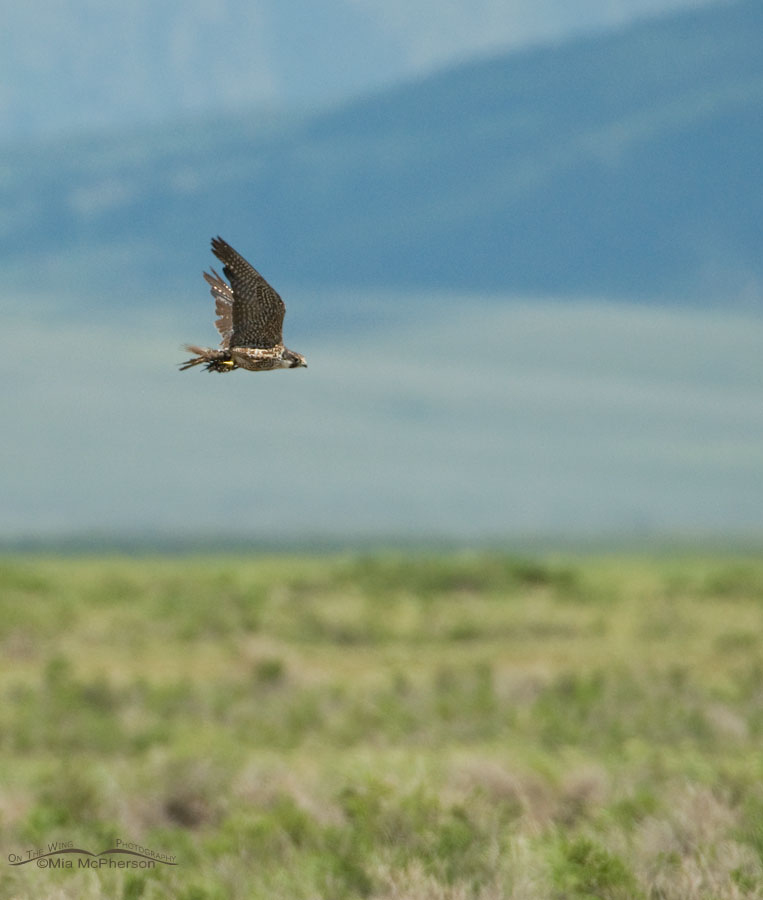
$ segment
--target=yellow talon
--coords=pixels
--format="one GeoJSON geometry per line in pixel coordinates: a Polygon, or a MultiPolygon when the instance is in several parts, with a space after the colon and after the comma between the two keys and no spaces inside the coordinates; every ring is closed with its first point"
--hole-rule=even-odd
{"type": "Polygon", "coordinates": [[[231,360],[225,360],[227,361],[222,361],[222,364],[226,366],[232,367],[236,364],[231,360]]]}

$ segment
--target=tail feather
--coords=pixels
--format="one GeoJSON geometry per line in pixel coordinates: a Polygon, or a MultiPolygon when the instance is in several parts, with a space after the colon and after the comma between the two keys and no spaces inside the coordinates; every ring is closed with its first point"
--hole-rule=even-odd
{"type": "Polygon", "coordinates": [[[226,372],[232,371],[236,367],[227,351],[201,347],[193,345],[185,345],[187,351],[196,355],[180,365],[180,372],[203,363],[207,371],[226,372]]]}

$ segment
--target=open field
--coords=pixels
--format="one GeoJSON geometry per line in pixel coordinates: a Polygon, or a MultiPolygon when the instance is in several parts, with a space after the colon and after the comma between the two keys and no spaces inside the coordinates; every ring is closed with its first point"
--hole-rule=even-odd
{"type": "Polygon", "coordinates": [[[763,898],[763,563],[750,559],[542,558],[524,561],[497,555],[111,559],[8,557],[0,561],[0,899],[289,898],[460,900],[607,898],[673,900],[763,898]],[[122,841],[174,857],[177,865],[151,868],[80,868],[76,853],[12,866],[9,860],[59,841],[96,854],[122,841]],[[72,869],[51,868],[53,859],[73,861],[72,869]]]}

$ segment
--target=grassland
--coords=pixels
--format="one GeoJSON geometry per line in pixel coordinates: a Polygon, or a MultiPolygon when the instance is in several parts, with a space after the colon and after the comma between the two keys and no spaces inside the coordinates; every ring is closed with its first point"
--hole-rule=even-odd
{"type": "Polygon", "coordinates": [[[750,559],[515,559],[494,555],[423,557],[391,556],[150,559],[49,559],[21,557],[0,560],[0,898],[93,898],[209,900],[220,898],[377,898],[381,900],[516,900],[763,898],[763,563],[750,559]],[[119,840],[173,855],[178,865],[147,869],[53,869],[7,861],[60,840],[98,854],[119,840]]]}

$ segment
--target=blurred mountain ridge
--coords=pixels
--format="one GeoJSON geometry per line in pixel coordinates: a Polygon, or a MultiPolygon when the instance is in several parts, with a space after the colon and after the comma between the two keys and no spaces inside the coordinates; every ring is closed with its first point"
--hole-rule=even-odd
{"type": "Polygon", "coordinates": [[[0,136],[5,140],[34,136],[72,135],[86,128],[122,128],[133,123],[162,123],[170,117],[241,108],[249,103],[278,108],[314,108],[422,74],[492,49],[525,46],[613,27],[678,6],[696,6],[713,0],[552,0],[477,0],[450,0],[436,5],[437,15],[430,0],[302,0],[226,0],[213,4],[200,0],[135,0],[128,4],[100,4],[87,0],[28,0],[24,3],[5,4],[0,32],[0,136]]]}
{"type": "Polygon", "coordinates": [[[8,287],[49,289],[64,280],[77,295],[117,304],[128,289],[133,303],[170,302],[196,285],[209,235],[220,232],[277,284],[389,287],[389,304],[405,304],[405,289],[580,296],[760,305],[763,281],[759,236],[763,200],[758,161],[763,140],[763,3],[746,0],[686,11],[632,25],[617,32],[476,60],[303,118],[264,118],[252,109],[107,136],[92,135],[6,149],[0,156],[0,255],[8,287]],[[162,290],[143,288],[148,279],[161,280],[162,290]]]}

